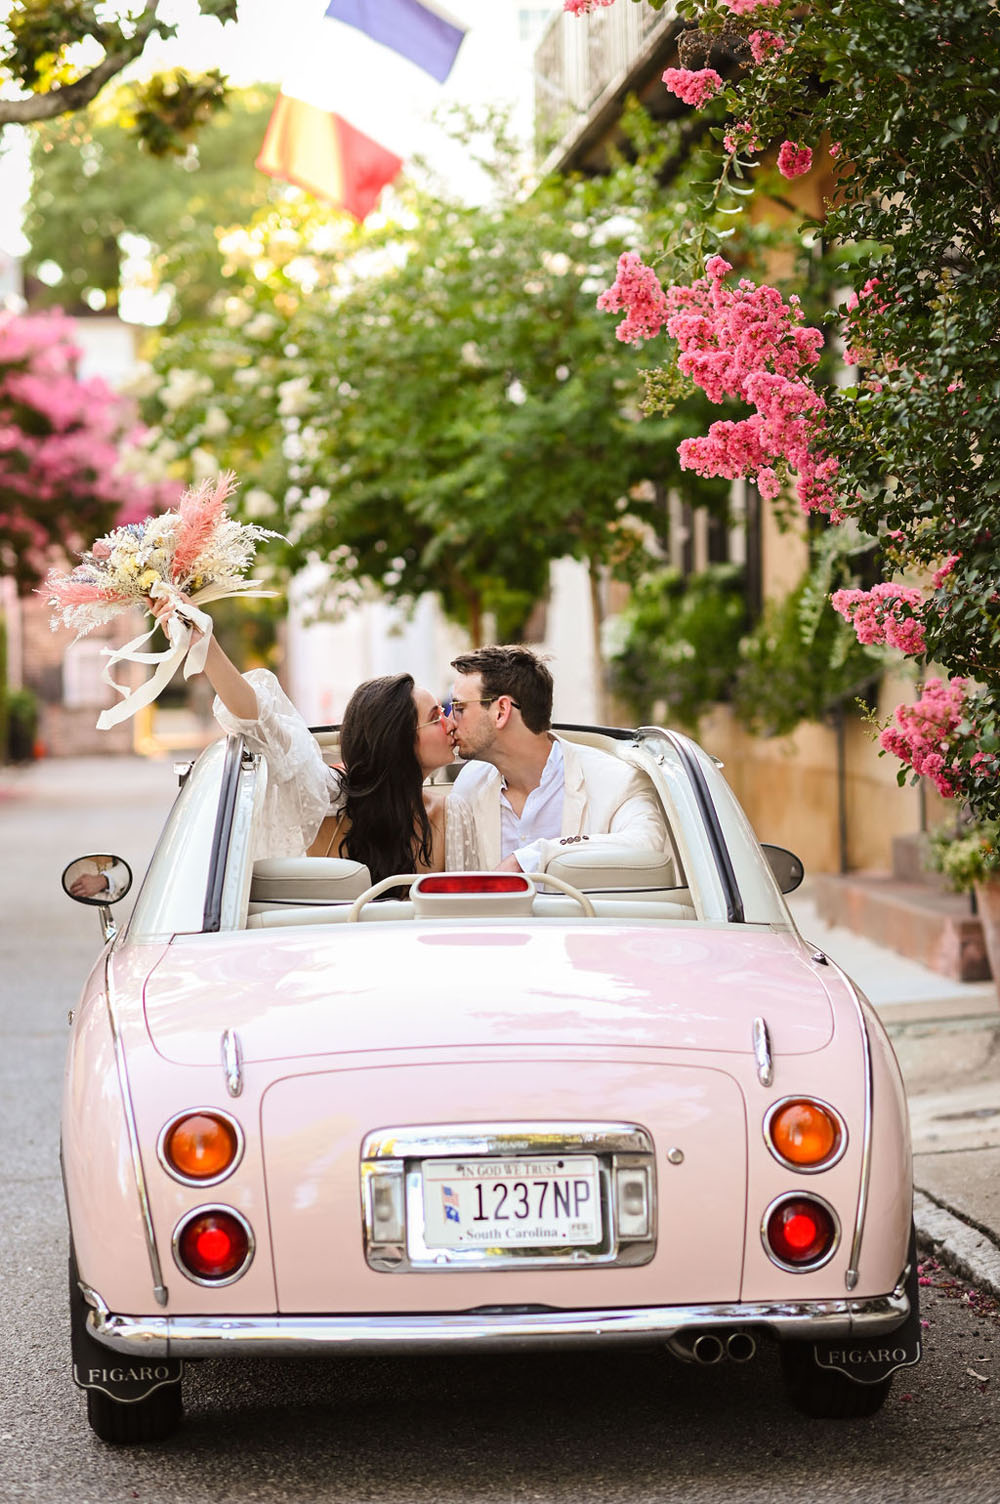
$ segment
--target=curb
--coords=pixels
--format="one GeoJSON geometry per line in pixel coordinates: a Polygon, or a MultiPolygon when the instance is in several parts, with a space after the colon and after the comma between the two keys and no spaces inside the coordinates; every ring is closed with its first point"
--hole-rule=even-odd
{"type": "Polygon", "coordinates": [[[958,1276],[985,1290],[1000,1299],[1000,1248],[985,1234],[976,1227],[962,1220],[946,1207],[932,1199],[927,1193],[914,1188],[914,1219],[918,1242],[927,1248],[958,1276]]]}

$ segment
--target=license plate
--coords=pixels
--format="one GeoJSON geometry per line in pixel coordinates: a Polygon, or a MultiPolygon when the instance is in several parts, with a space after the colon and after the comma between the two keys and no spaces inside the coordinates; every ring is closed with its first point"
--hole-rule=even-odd
{"type": "Polygon", "coordinates": [[[589,1246],[600,1242],[602,1230],[597,1156],[554,1157],[509,1159],[426,1160],[421,1164],[425,1243],[429,1247],[450,1249],[479,1246],[589,1246]]]}

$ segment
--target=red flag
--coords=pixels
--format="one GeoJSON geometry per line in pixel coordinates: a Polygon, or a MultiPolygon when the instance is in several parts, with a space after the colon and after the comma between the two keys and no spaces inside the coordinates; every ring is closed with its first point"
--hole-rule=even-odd
{"type": "Polygon", "coordinates": [[[346,121],[342,116],[282,93],[278,96],[256,165],[266,173],[292,183],[346,211],[361,222],[372,209],[383,187],[394,179],[402,167],[402,159],[346,121]]]}

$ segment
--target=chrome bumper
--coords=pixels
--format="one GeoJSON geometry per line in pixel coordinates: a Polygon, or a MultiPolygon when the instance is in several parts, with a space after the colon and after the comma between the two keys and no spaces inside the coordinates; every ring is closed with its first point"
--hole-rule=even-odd
{"type": "Polygon", "coordinates": [[[782,1338],[816,1340],[875,1337],[896,1329],[909,1315],[909,1301],[903,1289],[888,1295],[864,1299],[772,1303],[762,1302],[570,1311],[547,1309],[408,1315],[323,1317],[265,1316],[216,1318],[201,1316],[124,1316],[111,1313],[95,1291],[83,1291],[93,1308],[88,1316],[88,1328],[95,1340],[119,1352],[143,1357],[284,1356],[318,1356],[340,1352],[363,1354],[519,1349],[654,1343],[691,1330],[755,1328],[782,1338]]]}

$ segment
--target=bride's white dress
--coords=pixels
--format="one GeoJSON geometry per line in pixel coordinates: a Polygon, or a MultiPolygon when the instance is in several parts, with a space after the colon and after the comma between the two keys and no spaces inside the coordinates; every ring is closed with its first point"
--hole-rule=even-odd
{"type": "MultiPolygon", "coordinates": [[[[254,859],[304,855],[316,836],[325,817],[342,810],[343,800],[340,774],[324,762],[320,749],[301,714],[295,709],[272,672],[257,668],[242,675],[257,695],[258,717],[249,721],[237,718],[216,698],[212,711],[224,731],[242,735],[250,749],[264,756],[268,766],[268,782],[255,840],[254,859]]],[[[448,817],[446,804],[446,868],[461,871],[473,865],[476,841],[463,804],[461,819],[448,817]]]]}

